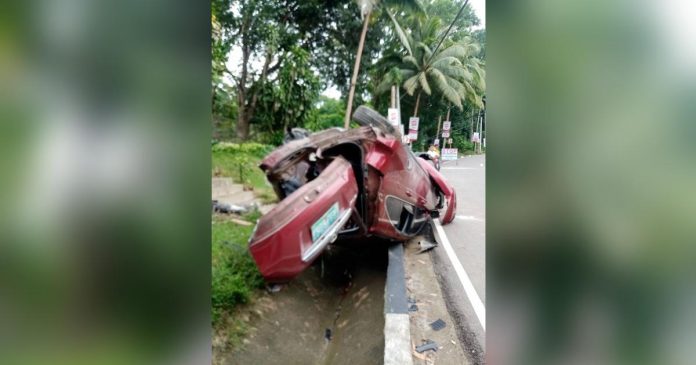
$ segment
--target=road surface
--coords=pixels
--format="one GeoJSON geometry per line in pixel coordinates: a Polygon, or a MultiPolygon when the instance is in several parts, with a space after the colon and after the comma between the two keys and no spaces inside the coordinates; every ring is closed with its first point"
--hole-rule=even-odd
{"type": "Polygon", "coordinates": [[[441,172],[454,187],[457,195],[457,212],[455,220],[450,224],[439,227],[446,238],[446,242],[441,238],[441,246],[449,246],[449,248],[441,247],[435,253],[436,266],[445,290],[449,309],[458,320],[464,347],[474,347],[481,351],[485,351],[485,219],[485,155],[463,157],[456,161],[447,161],[443,163],[441,172]],[[456,258],[450,257],[451,252],[456,258]]]}

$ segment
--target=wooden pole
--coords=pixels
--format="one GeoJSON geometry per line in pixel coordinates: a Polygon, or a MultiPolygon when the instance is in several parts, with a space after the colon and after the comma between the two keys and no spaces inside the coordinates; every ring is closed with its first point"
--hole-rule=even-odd
{"type": "Polygon", "coordinates": [[[361,57],[363,50],[366,34],[368,27],[371,12],[367,12],[365,16],[364,22],[361,34],[352,77],[350,87],[347,104],[347,107],[344,122],[344,128],[348,129],[352,113],[352,106],[355,89],[360,63],[361,57]]]}
{"type": "Polygon", "coordinates": [[[390,106],[391,108],[395,108],[396,104],[396,97],[395,86],[392,86],[391,89],[391,101],[390,106]]]}

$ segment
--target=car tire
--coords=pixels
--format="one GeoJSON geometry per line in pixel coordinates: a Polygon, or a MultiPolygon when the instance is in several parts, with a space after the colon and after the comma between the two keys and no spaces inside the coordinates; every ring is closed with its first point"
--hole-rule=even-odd
{"type": "Polygon", "coordinates": [[[356,121],[359,125],[364,126],[370,126],[375,127],[384,131],[391,134],[395,134],[396,132],[395,128],[389,123],[387,119],[376,111],[368,107],[364,106],[359,106],[353,114],[352,119],[356,121]]]}
{"type": "Polygon", "coordinates": [[[441,197],[444,201],[442,208],[440,208],[439,220],[442,225],[445,225],[452,222],[456,214],[456,193],[453,192],[452,199],[448,201],[446,197],[441,191],[441,197]]]}

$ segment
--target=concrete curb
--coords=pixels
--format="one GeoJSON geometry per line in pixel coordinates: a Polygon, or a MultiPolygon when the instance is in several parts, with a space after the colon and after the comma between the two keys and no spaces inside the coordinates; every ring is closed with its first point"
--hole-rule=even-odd
{"type": "Polygon", "coordinates": [[[390,247],[388,253],[389,258],[388,262],[387,275],[385,289],[385,321],[384,336],[385,340],[384,361],[384,365],[412,365],[410,327],[406,289],[404,263],[404,251],[403,244],[399,243],[390,247]]]}

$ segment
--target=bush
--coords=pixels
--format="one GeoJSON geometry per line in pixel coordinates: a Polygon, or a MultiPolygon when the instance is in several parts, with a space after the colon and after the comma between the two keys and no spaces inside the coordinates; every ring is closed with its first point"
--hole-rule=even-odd
{"type": "Polygon", "coordinates": [[[251,155],[258,158],[262,158],[272,150],[273,146],[257,143],[246,143],[238,144],[240,143],[222,142],[214,142],[212,146],[212,152],[231,152],[237,154],[244,154],[251,155]]]}
{"type": "Polygon", "coordinates": [[[247,242],[254,227],[238,225],[232,222],[214,218],[212,228],[212,278],[211,282],[212,316],[213,325],[217,323],[225,311],[229,311],[240,304],[245,303],[249,300],[254,289],[262,287],[264,282],[247,248],[247,242]]]}

